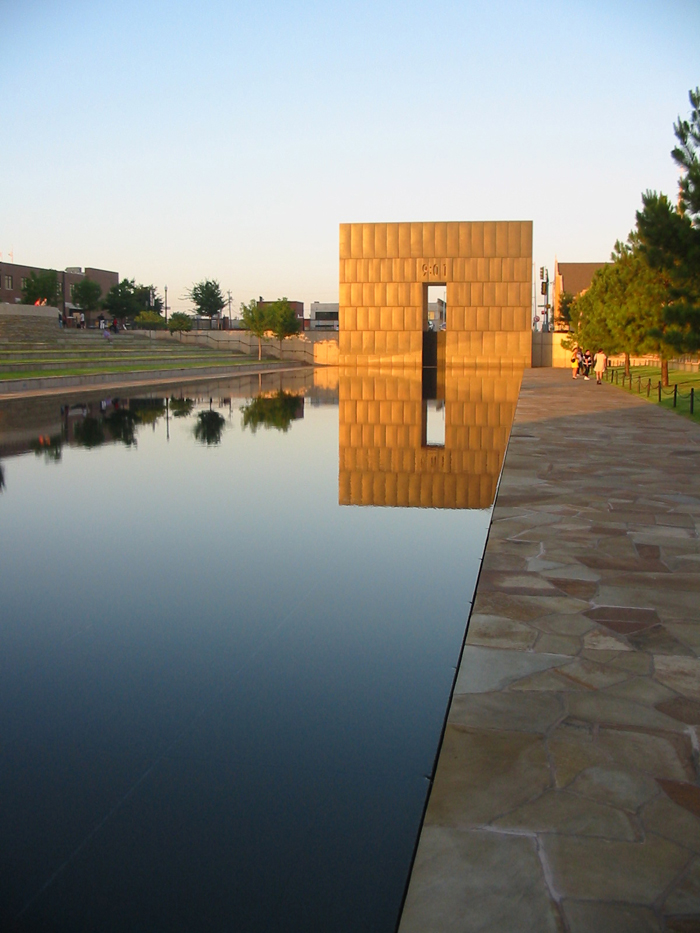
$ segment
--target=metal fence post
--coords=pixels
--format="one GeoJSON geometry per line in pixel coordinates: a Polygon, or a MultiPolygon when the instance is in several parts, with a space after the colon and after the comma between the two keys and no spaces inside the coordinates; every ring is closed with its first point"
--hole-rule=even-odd
{"type": "Polygon", "coordinates": [[[650,396],[651,384],[651,380],[649,377],[648,381],[647,390],[647,398],[651,397],[650,396]]]}
{"type": "Polygon", "coordinates": [[[659,380],[658,389],[658,400],[660,404],[662,396],[662,391],[661,380],[659,380]]]}
{"type": "Polygon", "coordinates": [[[694,412],[694,387],[691,387],[690,392],[690,414],[692,415],[694,412]]]}
{"type": "Polygon", "coordinates": [[[673,400],[673,407],[675,408],[677,404],[677,388],[678,388],[677,384],[674,385],[673,400]]]}

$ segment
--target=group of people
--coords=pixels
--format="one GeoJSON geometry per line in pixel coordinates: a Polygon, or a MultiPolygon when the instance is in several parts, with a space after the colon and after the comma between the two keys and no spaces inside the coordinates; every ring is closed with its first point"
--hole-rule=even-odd
{"type": "Polygon", "coordinates": [[[596,382],[598,385],[602,384],[602,376],[606,369],[607,363],[607,357],[601,348],[594,357],[589,349],[584,351],[580,348],[576,348],[573,353],[571,358],[572,372],[573,379],[577,379],[579,375],[583,375],[584,380],[589,381],[591,369],[592,367],[596,377],[596,382]]]}

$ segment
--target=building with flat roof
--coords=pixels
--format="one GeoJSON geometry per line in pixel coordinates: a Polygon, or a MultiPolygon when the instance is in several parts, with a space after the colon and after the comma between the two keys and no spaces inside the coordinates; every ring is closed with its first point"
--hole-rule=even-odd
{"type": "Polygon", "coordinates": [[[339,303],[325,303],[316,301],[311,303],[310,308],[309,329],[314,330],[327,330],[338,331],[339,311],[339,303]]]}
{"type": "Polygon", "coordinates": [[[111,288],[119,283],[119,276],[117,272],[87,267],[69,267],[62,271],[0,261],[0,303],[18,304],[22,303],[22,292],[26,282],[32,273],[39,274],[49,271],[56,271],[59,288],[59,298],[58,307],[64,314],[70,314],[77,309],[72,300],[73,287],[84,278],[88,278],[96,282],[101,286],[103,299],[111,288]]]}
{"type": "Polygon", "coordinates": [[[560,311],[561,294],[565,292],[575,297],[583,293],[590,287],[594,274],[609,263],[603,262],[567,262],[561,263],[555,260],[554,289],[554,322],[555,330],[568,330],[568,323],[562,317],[560,311]]]}

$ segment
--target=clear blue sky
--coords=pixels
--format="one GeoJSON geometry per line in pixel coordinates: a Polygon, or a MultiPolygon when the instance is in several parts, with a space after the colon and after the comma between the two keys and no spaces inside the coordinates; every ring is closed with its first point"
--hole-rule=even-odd
{"type": "Polygon", "coordinates": [[[673,120],[687,112],[687,91],[700,83],[700,4],[695,0],[578,0],[462,2],[313,2],[306,0],[255,2],[124,0],[0,0],[0,72],[2,127],[0,154],[0,248],[4,259],[60,268],[70,265],[105,267],[162,289],[167,283],[174,308],[192,281],[214,276],[239,301],[255,296],[337,301],[338,223],[347,221],[533,219],[536,263],[606,259],[616,239],[630,232],[643,189],[656,188],[676,198],[677,172],[670,157],[673,120]]]}

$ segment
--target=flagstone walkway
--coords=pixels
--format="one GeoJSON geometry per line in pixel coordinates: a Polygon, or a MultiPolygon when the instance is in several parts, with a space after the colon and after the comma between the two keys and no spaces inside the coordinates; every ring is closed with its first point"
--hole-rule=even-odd
{"type": "Polygon", "coordinates": [[[529,370],[525,374],[456,687],[400,927],[400,933],[544,933],[551,930],[572,933],[698,933],[700,929],[700,537],[700,426],[610,386],[574,380],[563,370],[529,370]]]}

